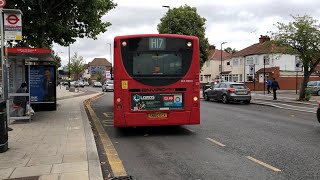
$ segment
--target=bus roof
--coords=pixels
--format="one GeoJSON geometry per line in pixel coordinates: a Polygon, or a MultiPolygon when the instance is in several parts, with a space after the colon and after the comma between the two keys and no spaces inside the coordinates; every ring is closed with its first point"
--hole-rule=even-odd
{"type": "Polygon", "coordinates": [[[149,37],[172,37],[176,38],[193,39],[198,39],[198,37],[194,36],[183,35],[175,34],[135,34],[133,35],[128,35],[116,36],[115,39],[121,39],[132,38],[149,37]]]}

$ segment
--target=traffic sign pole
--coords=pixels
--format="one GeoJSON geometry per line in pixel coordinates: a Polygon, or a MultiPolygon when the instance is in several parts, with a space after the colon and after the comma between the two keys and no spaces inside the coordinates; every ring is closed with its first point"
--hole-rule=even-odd
{"type": "Polygon", "coordinates": [[[6,92],[7,87],[5,85],[5,75],[6,73],[5,68],[4,51],[4,31],[3,26],[4,28],[3,14],[3,10],[4,9],[0,8],[0,27],[1,31],[0,29],[1,41],[1,60],[2,76],[2,96],[4,100],[6,100],[8,95],[7,90],[6,92]]]}

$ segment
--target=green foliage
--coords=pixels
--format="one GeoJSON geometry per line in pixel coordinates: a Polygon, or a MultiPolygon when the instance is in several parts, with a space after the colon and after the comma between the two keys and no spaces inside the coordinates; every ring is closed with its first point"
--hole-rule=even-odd
{"type": "Polygon", "coordinates": [[[304,100],[306,96],[305,95],[305,91],[310,75],[314,72],[315,68],[320,62],[320,28],[317,20],[309,16],[305,15],[306,16],[292,16],[294,21],[287,24],[279,22],[277,23],[278,32],[272,33],[274,41],[276,44],[289,47],[298,54],[303,65],[304,73],[304,77],[299,97],[299,100],[304,100]]]}
{"type": "Polygon", "coordinates": [[[311,99],[311,89],[310,88],[306,88],[305,91],[305,100],[308,101],[311,99]]]}
{"type": "Polygon", "coordinates": [[[224,51],[229,53],[232,54],[236,53],[237,51],[234,47],[233,49],[230,47],[228,47],[224,49],[224,51]]]}
{"type": "Polygon", "coordinates": [[[87,37],[95,39],[97,35],[107,30],[107,27],[111,25],[111,23],[101,21],[102,16],[106,14],[109,10],[113,9],[116,5],[112,0],[52,0],[48,1],[38,0],[9,0],[7,3],[6,8],[16,9],[20,9],[23,14],[22,18],[23,22],[23,41],[20,42],[19,46],[26,46],[50,48],[54,42],[60,44],[58,45],[66,46],[76,41],[76,38],[82,38],[87,37]]]}
{"type": "Polygon", "coordinates": [[[102,84],[103,77],[104,79],[102,72],[98,71],[96,77],[97,75],[97,81],[101,82],[102,84]]]}
{"type": "Polygon", "coordinates": [[[55,54],[55,52],[53,52],[55,60],[55,63],[54,61],[56,68],[57,69],[61,67],[61,57],[57,55],[59,54],[55,54]]]}
{"type": "Polygon", "coordinates": [[[83,70],[84,60],[82,56],[78,56],[78,55],[76,52],[73,57],[72,56],[70,64],[67,65],[71,68],[70,69],[71,74],[77,75],[76,76],[76,81],[77,79],[78,81],[79,75],[83,70]]]}
{"type": "Polygon", "coordinates": [[[204,62],[208,60],[208,53],[209,45],[208,40],[205,36],[205,23],[206,19],[202,17],[197,13],[197,9],[195,7],[191,7],[187,5],[186,5],[175,8],[174,8],[166,13],[160,20],[160,22],[157,26],[158,32],[163,34],[166,33],[197,36],[199,38],[200,48],[200,66],[201,68],[204,63],[204,62]]]}

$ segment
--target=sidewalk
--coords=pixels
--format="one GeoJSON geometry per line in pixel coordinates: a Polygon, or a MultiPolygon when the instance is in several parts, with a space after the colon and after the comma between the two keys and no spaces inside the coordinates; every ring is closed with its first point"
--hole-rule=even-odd
{"type": "MultiPolygon", "coordinates": [[[[318,96],[312,95],[310,101],[297,101],[297,100],[299,96],[299,91],[297,95],[295,90],[278,90],[277,93],[277,102],[285,102],[290,103],[314,105],[318,105],[318,101],[320,101],[320,96],[318,96]]],[[[273,93],[269,94],[268,95],[266,90],[265,95],[263,91],[253,91],[251,92],[252,100],[259,100],[270,101],[274,101],[273,98],[273,93]]],[[[203,93],[201,89],[200,91],[200,98],[204,99],[203,98],[203,93]]]]}
{"type": "Polygon", "coordinates": [[[14,130],[9,132],[9,150],[4,153],[0,153],[0,179],[25,177],[36,176],[29,179],[40,180],[72,180],[103,179],[98,155],[95,142],[89,121],[83,106],[83,101],[98,94],[99,93],[90,94],[86,93],[81,96],[74,96],[80,93],[66,91],[64,86],[60,89],[58,86],[57,91],[57,98],[64,98],[57,101],[58,105],[57,111],[40,112],[36,112],[31,123],[18,121],[12,123],[10,126],[14,130]]]}
{"type": "MultiPolygon", "coordinates": [[[[320,96],[312,95],[310,100],[308,101],[297,101],[297,100],[299,97],[299,91],[297,95],[295,91],[278,90],[277,93],[277,99],[276,101],[293,103],[302,104],[310,104],[317,105],[320,100],[320,96]]],[[[273,93],[269,94],[265,93],[265,95],[263,91],[254,91],[256,92],[252,92],[252,99],[255,100],[262,100],[273,101],[273,93]]]]}

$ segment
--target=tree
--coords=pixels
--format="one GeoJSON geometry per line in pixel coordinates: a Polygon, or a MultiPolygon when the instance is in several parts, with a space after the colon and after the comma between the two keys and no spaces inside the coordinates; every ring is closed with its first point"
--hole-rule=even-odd
{"type": "Polygon", "coordinates": [[[320,28],[316,20],[310,16],[304,15],[306,16],[292,16],[294,21],[287,24],[279,22],[277,24],[278,32],[272,33],[274,39],[277,44],[285,46],[291,47],[293,52],[297,53],[299,55],[304,71],[304,75],[303,82],[301,87],[299,96],[299,100],[305,100],[305,90],[310,76],[314,71],[316,67],[320,61],[320,28]]]}
{"type": "Polygon", "coordinates": [[[61,67],[61,57],[53,51],[55,62],[54,61],[56,68],[57,69],[61,67]]]}
{"type": "Polygon", "coordinates": [[[232,54],[236,53],[237,51],[234,47],[233,49],[230,47],[228,47],[223,50],[226,52],[232,54]]]}
{"type": "Polygon", "coordinates": [[[77,81],[79,79],[79,75],[83,70],[84,60],[82,56],[78,56],[78,55],[76,52],[73,57],[72,56],[70,64],[68,64],[70,67],[71,74],[74,74],[76,78],[77,81]]]}
{"type": "Polygon", "coordinates": [[[97,75],[95,76],[97,76],[97,80],[98,82],[102,82],[104,77],[102,72],[101,71],[97,71],[97,75]]]}
{"type": "Polygon", "coordinates": [[[53,42],[60,44],[58,45],[66,46],[76,41],[76,38],[82,38],[87,37],[95,39],[97,35],[107,30],[107,27],[111,25],[111,23],[101,21],[101,17],[106,14],[109,10],[113,9],[116,5],[112,0],[52,0],[48,1],[36,0],[11,0],[7,2],[6,8],[16,9],[20,9],[23,14],[22,18],[23,28],[23,41],[20,42],[19,46],[28,46],[44,48],[50,48],[53,42]]]}
{"type": "Polygon", "coordinates": [[[208,53],[209,45],[208,40],[205,36],[205,23],[206,19],[202,17],[197,13],[197,9],[195,7],[191,7],[187,5],[183,5],[185,6],[181,6],[178,8],[174,8],[168,12],[160,19],[160,23],[157,26],[157,28],[159,33],[168,33],[185,35],[189,35],[196,36],[199,38],[200,48],[200,66],[201,68],[204,63],[204,62],[208,60],[208,53]]]}

